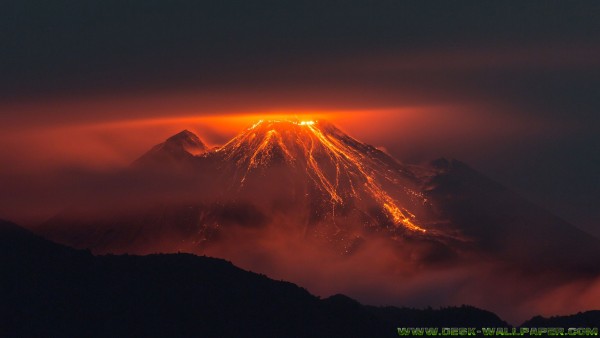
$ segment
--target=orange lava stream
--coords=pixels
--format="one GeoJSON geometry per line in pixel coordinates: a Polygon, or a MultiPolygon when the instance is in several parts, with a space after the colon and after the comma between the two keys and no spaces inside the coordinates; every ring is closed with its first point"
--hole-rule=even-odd
{"type": "Polygon", "coordinates": [[[362,163],[361,156],[350,148],[346,147],[349,151],[344,151],[343,147],[339,144],[339,140],[329,138],[325,135],[317,128],[312,124],[306,125],[310,130],[328,149],[338,160],[336,163],[336,181],[339,174],[339,165],[340,161],[346,167],[345,160],[355,166],[366,180],[365,185],[367,189],[392,217],[395,224],[402,224],[407,228],[414,231],[426,232],[426,230],[414,224],[411,220],[415,215],[410,214],[406,214],[396,206],[395,202],[382,188],[378,186],[372,176],[367,173],[362,163]]]}
{"type": "MultiPolygon", "coordinates": [[[[412,231],[425,232],[427,231],[413,223],[414,215],[409,212],[398,207],[394,199],[385,192],[377,183],[363,163],[367,163],[371,160],[352,148],[345,145],[335,138],[330,137],[322,132],[316,121],[269,121],[269,123],[289,123],[313,135],[307,138],[298,136],[297,144],[301,146],[306,158],[306,172],[320,189],[329,196],[332,204],[332,211],[335,218],[335,206],[342,203],[343,199],[338,192],[340,176],[343,168],[347,172],[358,172],[363,180],[366,189],[391,217],[394,224],[403,226],[412,231]],[[335,165],[335,182],[331,182],[315,158],[314,154],[319,144],[326,148],[325,153],[335,165]]],[[[277,129],[269,129],[261,140],[252,131],[265,122],[261,120],[256,123],[245,132],[239,135],[216,151],[228,150],[228,159],[235,154],[237,149],[243,149],[244,142],[254,151],[249,155],[242,151],[243,156],[236,161],[239,167],[245,166],[245,172],[240,183],[243,185],[248,173],[262,164],[266,164],[272,155],[273,146],[278,145],[288,161],[292,162],[296,160],[286,145],[282,135],[277,129]]],[[[353,181],[349,179],[352,196],[358,196],[353,181]]]]}

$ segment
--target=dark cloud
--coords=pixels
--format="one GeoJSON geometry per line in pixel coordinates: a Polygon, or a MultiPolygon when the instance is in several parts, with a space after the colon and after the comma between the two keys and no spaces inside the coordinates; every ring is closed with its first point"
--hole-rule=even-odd
{"type": "Polygon", "coordinates": [[[332,1],[328,2],[306,1],[293,3],[274,1],[176,1],[167,3],[158,1],[94,1],[78,2],[65,0],[51,2],[28,0],[5,2],[2,17],[5,48],[2,65],[4,95],[31,95],[58,91],[64,94],[74,90],[112,90],[123,87],[131,88],[150,87],[156,90],[168,87],[202,83],[209,86],[214,82],[235,82],[238,76],[249,68],[268,71],[273,65],[293,65],[296,60],[313,61],[329,56],[338,57],[373,50],[393,50],[408,51],[421,48],[457,48],[478,45],[516,44],[526,46],[533,43],[549,46],[562,42],[595,43],[599,28],[597,17],[600,6],[592,2],[568,2],[548,1],[541,4],[514,1],[482,5],[475,1],[414,3],[393,1],[332,1]]]}

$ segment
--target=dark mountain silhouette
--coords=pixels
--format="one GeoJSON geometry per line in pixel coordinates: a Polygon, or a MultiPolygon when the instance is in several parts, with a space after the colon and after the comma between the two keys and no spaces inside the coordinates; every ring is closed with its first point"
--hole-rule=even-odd
{"type": "Polygon", "coordinates": [[[76,250],[47,241],[9,222],[0,221],[0,269],[3,273],[0,283],[0,336],[15,337],[192,337],[395,337],[397,326],[483,325],[506,326],[504,322],[492,313],[470,307],[420,310],[364,306],[341,294],[321,300],[292,283],[271,280],[265,276],[242,270],[223,260],[186,254],[174,254],[139,256],[93,256],[87,251],[76,250]]]}
{"type": "Polygon", "coordinates": [[[436,174],[430,177],[425,189],[427,196],[433,200],[440,213],[453,224],[459,224],[463,234],[474,239],[477,249],[496,257],[502,257],[516,266],[522,266],[534,272],[551,267],[564,273],[574,273],[594,276],[600,273],[600,241],[570,224],[479,173],[460,161],[444,159],[440,159],[432,162],[432,166],[436,169],[436,174]]]}
{"type": "Polygon", "coordinates": [[[430,323],[434,323],[439,327],[471,327],[475,325],[482,327],[495,327],[499,326],[504,327],[510,326],[506,322],[502,321],[498,316],[491,312],[479,309],[471,306],[464,305],[459,307],[449,307],[437,309],[428,308],[423,310],[415,311],[414,309],[393,307],[369,307],[370,311],[377,314],[378,317],[382,318],[388,322],[397,322],[398,318],[402,318],[402,322],[410,323],[410,327],[424,327],[431,326],[430,323]]]}
{"type": "Polygon", "coordinates": [[[524,327],[560,327],[567,328],[571,327],[578,328],[593,328],[597,328],[600,324],[600,310],[595,310],[593,311],[580,312],[576,314],[563,316],[555,316],[547,318],[541,316],[537,316],[525,322],[520,326],[524,327]]]}

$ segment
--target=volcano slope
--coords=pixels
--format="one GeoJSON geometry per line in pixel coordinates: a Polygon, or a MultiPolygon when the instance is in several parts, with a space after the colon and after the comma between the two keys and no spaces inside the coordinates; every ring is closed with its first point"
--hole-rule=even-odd
{"type": "Polygon", "coordinates": [[[422,191],[424,170],[400,164],[382,151],[353,139],[328,122],[260,121],[221,147],[208,151],[198,138],[183,132],[170,138],[141,157],[125,175],[128,181],[143,182],[138,185],[164,185],[171,181],[177,196],[154,196],[151,192],[124,202],[122,196],[117,197],[118,202],[91,202],[87,205],[77,205],[55,217],[39,228],[43,234],[60,242],[101,252],[124,252],[142,250],[135,245],[140,237],[151,252],[157,249],[172,251],[188,244],[198,250],[205,244],[227,235],[228,227],[259,228],[272,224],[299,238],[327,243],[343,254],[350,254],[369,236],[379,236],[398,241],[415,240],[441,247],[452,241],[460,240],[459,234],[435,214],[429,201],[422,191]],[[153,247],[147,243],[170,237],[169,232],[176,238],[173,248],[153,247]],[[141,198],[156,203],[154,209],[138,202],[141,198]],[[188,152],[190,148],[203,150],[195,154],[188,152]]]}
{"type": "MultiPolygon", "coordinates": [[[[509,309],[514,299],[538,298],[551,288],[582,278],[592,284],[600,272],[600,241],[519,196],[458,161],[442,159],[420,166],[402,164],[380,150],[356,140],[326,121],[259,121],[219,148],[208,149],[197,136],[185,131],[156,146],[125,171],[105,179],[114,182],[88,200],[76,203],[35,230],[45,237],[73,247],[90,249],[95,253],[125,253],[188,252],[225,258],[242,267],[299,283],[317,294],[347,293],[364,301],[386,303],[390,297],[414,305],[442,305],[470,302],[483,306],[502,300],[509,309]],[[498,289],[510,289],[509,294],[494,292],[498,289]]],[[[528,309],[526,313],[538,313],[537,309],[528,309]]]]}

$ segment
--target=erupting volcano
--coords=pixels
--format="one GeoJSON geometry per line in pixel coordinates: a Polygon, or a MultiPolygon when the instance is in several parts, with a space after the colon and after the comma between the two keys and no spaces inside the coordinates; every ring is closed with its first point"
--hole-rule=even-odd
{"type": "Polygon", "coordinates": [[[216,151],[224,154],[226,161],[234,161],[236,165],[234,180],[243,186],[248,176],[257,170],[263,174],[268,167],[286,164],[305,182],[306,195],[316,195],[320,198],[329,200],[331,207],[329,215],[335,223],[336,208],[343,214],[356,206],[358,201],[365,201],[380,206],[395,226],[401,226],[413,231],[427,231],[415,224],[416,216],[404,207],[382,187],[396,184],[400,185],[397,194],[411,206],[417,204],[424,205],[427,201],[414,187],[415,180],[412,174],[379,150],[354,140],[329,123],[316,121],[260,121],[216,151]]]}
{"type": "Polygon", "coordinates": [[[262,120],[244,130],[224,145],[210,149],[193,133],[185,130],[156,146],[133,163],[128,170],[106,178],[96,199],[82,201],[63,211],[39,227],[37,231],[48,238],[74,247],[91,249],[95,253],[118,253],[191,252],[229,259],[241,267],[299,283],[317,294],[347,293],[367,302],[381,302],[393,296],[404,304],[425,305],[469,302],[483,306],[522,296],[533,290],[555,287],[572,278],[593,278],[600,273],[600,244],[597,240],[456,160],[439,159],[422,166],[403,164],[377,148],[358,141],[326,121],[262,120]],[[449,270],[456,279],[450,288],[467,288],[472,298],[453,291],[428,303],[411,303],[410,299],[425,299],[441,287],[437,276],[434,284],[417,280],[449,270]],[[510,297],[495,294],[499,278],[489,271],[505,271],[507,280],[518,278],[523,288],[510,297]],[[557,272],[559,277],[540,281],[535,277],[557,272]]]}
{"type": "Polygon", "coordinates": [[[498,335],[535,316],[563,316],[593,309],[595,313],[548,321],[536,317],[522,328],[585,328],[600,321],[600,107],[600,1],[491,2],[341,1],[3,1],[0,75],[0,337],[102,337],[119,336],[210,337],[396,337],[409,327],[425,334],[457,328],[493,328],[498,335]]]}
{"type": "Polygon", "coordinates": [[[389,245],[402,262],[415,265],[480,260],[499,260],[512,266],[533,267],[541,270],[559,265],[566,270],[593,272],[598,270],[597,260],[589,257],[598,257],[597,240],[481,175],[458,161],[441,159],[424,166],[402,164],[381,150],[352,138],[327,121],[260,120],[222,146],[210,149],[193,133],[185,130],[151,149],[118,178],[126,184],[126,193],[117,189],[110,200],[83,202],[59,214],[38,229],[45,236],[66,244],[99,252],[131,253],[174,252],[214,253],[224,247],[233,247],[247,255],[258,249],[262,258],[274,256],[265,247],[282,239],[295,243],[314,243],[318,249],[351,256],[370,244],[382,240],[389,245]],[[561,252],[566,245],[571,248],[568,253],[561,252]]]}
{"type": "MultiPolygon", "coordinates": [[[[157,250],[151,243],[160,241],[160,250],[172,251],[181,249],[202,252],[204,243],[213,242],[227,232],[226,226],[262,226],[268,223],[287,228],[288,233],[331,243],[338,251],[349,254],[369,235],[382,234],[391,239],[401,241],[407,238],[438,242],[447,238],[451,231],[443,226],[423,190],[427,170],[401,164],[382,151],[353,139],[327,121],[265,121],[261,120],[239,134],[223,146],[208,150],[200,138],[186,130],[156,146],[134,163],[130,175],[151,172],[162,176],[155,179],[164,181],[164,175],[188,177],[186,198],[184,202],[154,201],[166,212],[160,216],[152,213],[158,209],[150,206],[132,221],[130,209],[125,212],[128,216],[114,218],[115,210],[95,211],[92,218],[63,232],[78,241],[66,240],[72,245],[91,248],[98,251],[139,252],[140,234],[145,234],[141,252],[157,250]],[[172,210],[188,208],[189,218],[179,220],[180,212],[172,210]],[[172,238],[176,234],[173,246],[165,246],[165,238],[172,238]],[[160,232],[152,236],[146,234],[157,230],[157,223],[160,232]],[[74,227],[78,235],[72,235],[74,227]],[[123,237],[130,239],[124,244],[123,237]]],[[[81,223],[82,208],[77,207],[53,219],[43,227],[43,232],[64,243],[66,238],[56,237],[56,228],[64,228],[65,224],[81,223]]]]}

